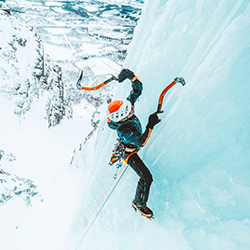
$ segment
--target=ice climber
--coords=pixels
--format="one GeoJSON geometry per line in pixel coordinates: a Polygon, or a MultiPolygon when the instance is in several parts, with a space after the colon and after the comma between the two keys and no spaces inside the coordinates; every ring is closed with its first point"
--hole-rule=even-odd
{"type": "Polygon", "coordinates": [[[140,178],[137,187],[134,200],[132,202],[132,207],[143,215],[150,218],[154,215],[151,209],[147,207],[147,203],[151,184],[153,180],[151,173],[140,158],[137,153],[141,147],[145,146],[155,125],[161,121],[156,114],[152,114],[149,116],[148,123],[144,132],[143,133],[140,121],[134,113],[134,104],[143,91],[142,83],[132,71],[128,69],[123,69],[118,76],[118,82],[122,82],[126,79],[130,79],[132,83],[132,89],[129,96],[124,100],[116,100],[109,103],[107,111],[108,116],[107,121],[109,127],[117,131],[118,138],[118,142],[115,146],[110,162],[111,165],[120,159],[128,159],[128,163],[140,178]]]}

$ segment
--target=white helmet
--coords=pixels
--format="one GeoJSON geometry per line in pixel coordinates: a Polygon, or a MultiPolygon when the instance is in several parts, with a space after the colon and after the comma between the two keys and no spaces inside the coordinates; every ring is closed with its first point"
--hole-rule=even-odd
{"type": "Polygon", "coordinates": [[[132,109],[132,105],[131,105],[130,101],[126,100],[122,101],[123,100],[114,100],[116,101],[112,101],[108,106],[107,111],[108,119],[109,117],[111,121],[115,122],[119,122],[127,119],[130,114],[132,109]]]}

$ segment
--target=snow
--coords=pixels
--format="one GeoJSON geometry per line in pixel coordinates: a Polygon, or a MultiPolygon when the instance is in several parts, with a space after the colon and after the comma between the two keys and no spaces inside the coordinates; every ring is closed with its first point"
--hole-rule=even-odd
{"type": "Polygon", "coordinates": [[[31,109],[24,120],[20,121],[17,116],[13,116],[13,104],[9,101],[1,97],[0,100],[0,110],[1,116],[0,131],[4,131],[0,137],[0,148],[11,152],[15,155],[17,160],[13,162],[8,162],[2,161],[4,169],[19,176],[31,179],[38,187],[38,191],[42,198],[42,202],[31,201],[33,207],[26,207],[24,201],[17,199],[12,200],[0,208],[1,212],[0,221],[1,227],[0,232],[1,249],[57,249],[61,244],[65,244],[70,226],[75,207],[78,205],[77,196],[79,196],[78,181],[78,171],[71,172],[69,167],[71,158],[75,148],[92,129],[90,122],[91,113],[93,112],[93,108],[84,109],[85,104],[75,108],[74,113],[75,118],[72,120],[64,120],[60,126],[50,129],[47,128],[47,122],[45,118],[44,103],[48,99],[43,96],[31,109]],[[64,240],[60,239],[64,236],[64,240]],[[9,241],[13,238],[13,242],[9,241]]]}
{"type": "MultiPolygon", "coordinates": [[[[138,153],[152,173],[154,180],[151,189],[148,205],[154,211],[155,220],[149,221],[135,213],[131,207],[138,177],[129,167],[91,228],[89,228],[103,202],[86,224],[86,221],[113,180],[115,168],[108,165],[112,149],[116,141],[116,134],[106,126],[105,104],[99,110],[100,125],[86,143],[81,143],[91,130],[90,120],[92,109],[83,109],[82,105],[75,107],[73,120],[65,120],[57,127],[48,130],[42,108],[43,97],[34,105],[24,120],[20,121],[13,114],[12,103],[0,96],[1,130],[0,146],[14,154],[18,160],[14,162],[4,163],[10,172],[32,179],[36,183],[44,202],[34,202],[33,207],[26,207],[22,200],[16,199],[0,207],[0,236],[1,248],[5,250],[27,249],[92,249],[122,249],[217,250],[248,250],[250,245],[250,144],[249,140],[250,80],[250,5],[248,1],[223,0],[219,1],[170,1],[147,0],[124,65],[134,71],[142,81],[144,85],[143,93],[136,105],[136,113],[145,128],[149,114],[155,112],[159,95],[165,86],[177,76],[183,76],[188,84],[184,87],[178,84],[166,94],[163,105],[164,113],[160,115],[162,122],[155,127],[148,144],[138,153]]],[[[132,88],[129,80],[119,84],[114,98],[125,98],[132,88]]]]}
{"type": "Polygon", "coordinates": [[[9,57],[15,57],[15,62],[14,63],[10,60],[6,60],[7,54],[3,53],[0,59],[1,66],[0,70],[2,77],[0,77],[4,80],[1,84],[1,89],[5,85],[11,86],[16,82],[13,80],[14,76],[17,78],[17,73],[14,69],[15,67],[15,63],[19,63],[20,71],[24,72],[23,76],[28,78],[30,71],[30,65],[33,65],[36,57],[35,46],[34,39],[31,38],[29,33],[31,33],[27,27],[25,32],[29,40],[28,41],[24,41],[23,37],[24,37],[20,29],[21,25],[14,19],[10,20],[10,19],[1,14],[0,19],[1,19],[0,26],[0,33],[1,35],[0,46],[3,50],[1,51],[7,51],[12,54],[15,50],[15,55],[9,55],[9,57]],[[11,34],[15,34],[15,37],[26,44],[26,46],[22,46],[19,44],[14,43],[14,39],[11,34]],[[15,25],[15,28],[12,27],[15,25]],[[4,37],[4,39],[1,38],[4,37]],[[9,72],[9,74],[6,73],[9,72]]]}
{"type": "Polygon", "coordinates": [[[91,58],[82,62],[76,62],[76,65],[80,68],[89,67],[96,76],[100,75],[113,74],[118,75],[122,68],[121,66],[107,58],[99,57],[94,57],[96,58],[91,58]]]}
{"type": "MultiPolygon", "coordinates": [[[[57,61],[64,60],[71,60],[73,55],[76,52],[69,47],[60,47],[52,44],[46,43],[45,42],[44,47],[45,51],[49,54],[52,59],[57,61]]],[[[56,42],[55,39],[54,42],[56,42]]]]}

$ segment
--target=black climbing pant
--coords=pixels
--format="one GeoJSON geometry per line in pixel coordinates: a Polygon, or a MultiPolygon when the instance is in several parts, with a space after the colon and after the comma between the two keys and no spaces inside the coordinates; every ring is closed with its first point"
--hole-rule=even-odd
{"type": "Polygon", "coordinates": [[[129,157],[128,163],[131,167],[138,175],[140,178],[138,182],[138,183],[134,200],[137,204],[144,206],[146,206],[148,199],[150,187],[153,180],[152,176],[150,172],[146,166],[140,158],[137,153],[135,153],[129,157]]]}

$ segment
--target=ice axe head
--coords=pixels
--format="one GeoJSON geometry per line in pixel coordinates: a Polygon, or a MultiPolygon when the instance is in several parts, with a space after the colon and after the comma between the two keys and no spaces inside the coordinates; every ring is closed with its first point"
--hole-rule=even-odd
{"type": "Polygon", "coordinates": [[[178,82],[182,84],[184,86],[186,83],[183,77],[176,77],[174,80],[177,84],[178,82]]]}

